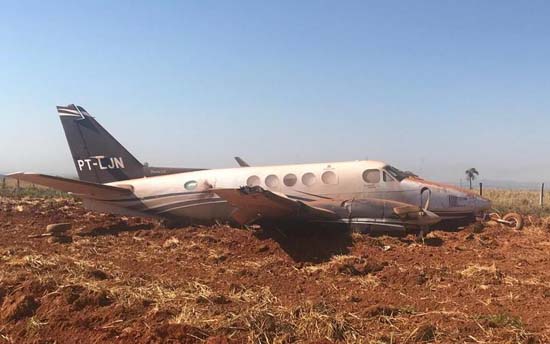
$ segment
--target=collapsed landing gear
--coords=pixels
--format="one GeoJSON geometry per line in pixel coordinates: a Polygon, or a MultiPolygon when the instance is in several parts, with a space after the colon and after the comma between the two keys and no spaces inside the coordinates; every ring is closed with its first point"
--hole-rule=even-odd
{"type": "Polygon", "coordinates": [[[484,221],[494,221],[501,224],[510,229],[519,230],[523,229],[524,225],[524,219],[520,214],[516,213],[509,213],[501,217],[499,213],[492,213],[485,216],[484,221]]]}
{"type": "Polygon", "coordinates": [[[418,242],[422,242],[424,245],[426,236],[430,233],[430,229],[429,226],[421,226],[418,233],[417,234],[417,240],[418,242]]]}

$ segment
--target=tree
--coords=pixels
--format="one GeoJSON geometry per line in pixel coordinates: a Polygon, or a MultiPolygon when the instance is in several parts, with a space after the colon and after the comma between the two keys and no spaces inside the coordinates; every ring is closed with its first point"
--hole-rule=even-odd
{"type": "Polygon", "coordinates": [[[475,180],[479,173],[475,168],[471,168],[465,171],[466,176],[469,181],[469,184],[471,190],[472,188],[472,181],[475,180]]]}

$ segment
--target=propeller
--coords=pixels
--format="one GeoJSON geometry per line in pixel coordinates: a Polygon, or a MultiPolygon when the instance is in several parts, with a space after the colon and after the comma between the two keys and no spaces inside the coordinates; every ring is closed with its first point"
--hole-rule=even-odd
{"type": "Polygon", "coordinates": [[[397,207],[393,209],[394,213],[400,217],[400,218],[413,220],[417,225],[423,226],[437,223],[441,220],[440,216],[428,210],[430,204],[431,194],[431,189],[425,187],[420,190],[421,195],[420,200],[421,198],[421,206],[409,205],[397,207]],[[428,193],[428,197],[423,207],[422,206],[422,196],[426,190],[428,193]]]}

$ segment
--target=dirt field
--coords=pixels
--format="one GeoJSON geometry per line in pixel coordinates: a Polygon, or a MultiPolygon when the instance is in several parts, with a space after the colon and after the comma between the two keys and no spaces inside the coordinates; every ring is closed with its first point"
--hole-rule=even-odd
{"type": "Polygon", "coordinates": [[[550,338],[550,235],[547,222],[534,217],[527,221],[529,225],[522,231],[511,231],[497,226],[475,231],[473,227],[455,232],[435,231],[424,244],[416,243],[412,235],[403,237],[352,235],[314,231],[284,235],[278,232],[236,229],[224,226],[163,229],[150,220],[135,218],[128,219],[85,212],[76,201],[64,199],[53,200],[0,198],[0,343],[67,343],[90,342],[153,343],[247,343],[408,343],[412,342],[467,343],[549,343],[550,338]],[[47,224],[71,221],[72,242],[52,243],[50,238],[27,238],[44,232],[47,224]]]}

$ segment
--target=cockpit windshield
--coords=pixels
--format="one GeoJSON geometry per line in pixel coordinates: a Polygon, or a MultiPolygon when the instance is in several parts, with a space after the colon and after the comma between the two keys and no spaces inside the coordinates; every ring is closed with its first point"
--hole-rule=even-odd
{"type": "Polygon", "coordinates": [[[406,178],[412,176],[417,177],[415,174],[409,171],[404,172],[392,166],[388,165],[387,164],[384,168],[385,171],[393,177],[400,182],[401,181],[406,178]]]}

